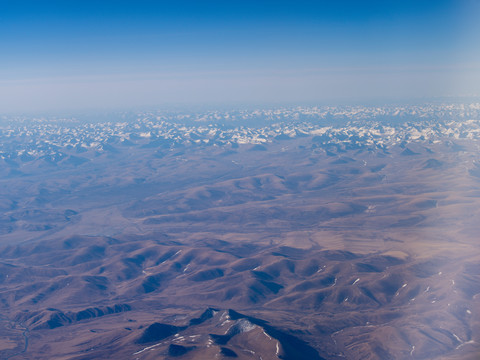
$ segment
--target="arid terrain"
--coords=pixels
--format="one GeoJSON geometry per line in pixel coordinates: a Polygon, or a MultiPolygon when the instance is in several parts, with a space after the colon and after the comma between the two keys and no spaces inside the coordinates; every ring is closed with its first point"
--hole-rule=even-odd
{"type": "Polygon", "coordinates": [[[212,121],[155,127],[160,118],[144,116],[122,133],[116,124],[98,125],[61,122],[3,123],[0,167],[0,359],[313,359],[478,359],[480,353],[480,123],[478,114],[448,113],[449,109],[426,110],[422,118],[418,109],[403,117],[394,111],[335,113],[332,109],[325,115],[284,113],[280,119],[268,117],[265,127],[251,126],[255,119],[246,117],[241,125],[225,125],[219,131],[212,121]]]}

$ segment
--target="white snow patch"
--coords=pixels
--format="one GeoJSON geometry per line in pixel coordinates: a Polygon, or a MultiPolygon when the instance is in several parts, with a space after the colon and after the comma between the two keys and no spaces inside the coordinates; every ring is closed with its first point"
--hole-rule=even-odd
{"type": "Polygon", "coordinates": [[[461,343],[463,343],[463,342],[455,333],[451,334],[455,337],[455,339],[461,343]]]}
{"type": "Polygon", "coordinates": [[[158,346],[162,344],[163,343],[159,343],[152,345],[153,346],[146,347],[143,349],[132,354],[135,355],[136,355],[148,350],[149,350],[158,346]]]}
{"type": "Polygon", "coordinates": [[[456,349],[458,349],[465,345],[470,344],[476,343],[475,342],[474,340],[470,340],[470,341],[465,342],[457,346],[456,349]]]}

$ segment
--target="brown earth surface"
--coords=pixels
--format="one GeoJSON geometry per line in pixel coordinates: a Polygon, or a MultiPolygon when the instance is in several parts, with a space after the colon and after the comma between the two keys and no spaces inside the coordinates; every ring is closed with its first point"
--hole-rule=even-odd
{"type": "Polygon", "coordinates": [[[332,154],[312,145],[311,137],[275,142],[260,149],[248,144],[238,147],[191,147],[168,152],[160,157],[151,148],[121,148],[85,162],[52,165],[37,161],[22,166],[23,176],[2,176],[0,234],[0,359],[231,359],[478,359],[480,352],[480,178],[477,166],[478,145],[465,139],[462,151],[455,151],[444,143],[430,144],[419,142],[403,147],[376,152],[349,150],[332,154]]]}

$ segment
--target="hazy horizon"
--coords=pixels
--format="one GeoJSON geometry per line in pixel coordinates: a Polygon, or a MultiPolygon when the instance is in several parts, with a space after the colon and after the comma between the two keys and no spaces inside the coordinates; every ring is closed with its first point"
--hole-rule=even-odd
{"type": "Polygon", "coordinates": [[[202,2],[182,1],[171,4],[161,1],[141,1],[134,4],[125,1],[81,2],[39,1],[19,1],[0,4],[0,23],[2,54],[0,61],[0,109],[4,112],[65,111],[102,108],[152,107],[169,104],[310,103],[336,103],[384,101],[460,96],[480,96],[480,51],[475,46],[480,36],[480,26],[476,21],[480,14],[480,1],[365,1],[341,1],[333,3],[324,1],[202,2]]]}
{"type": "Polygon", "coordinates": [[[0,323],[0,359],[137,359],[254,360],[417,359],[457,360],[478,359],[480,352],[480,59],[480,0],[196,1],[0,0],[0,323]]]}

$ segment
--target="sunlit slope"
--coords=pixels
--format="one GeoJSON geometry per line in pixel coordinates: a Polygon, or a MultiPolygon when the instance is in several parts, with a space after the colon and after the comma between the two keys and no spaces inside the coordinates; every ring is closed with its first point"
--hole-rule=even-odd
{"type": "Polygon", "coordinates": [[[403,126],[401,141],[383,142],[381,133],[374,145],[362,140],[357,147],[345,133],[361,134],[364,128],[350,124],[326,138],[307,132],[261,142],[197,144],[164,141],[170,146],[157,144],[151,138],[130,136],[126,145],[113,140],[100,150],[69,148],[61,148],[66,155],[55,163],[31,153],[32,158],[4,158],[1,201],[0,304],[2,310],[0,352],[2,358],[30,359],[153,358],[206,359],[217,358],[264,359],[359,359],[475,359],[479,352],[480,251],[478,242],[480,211],[480,170],[474,121],[451,125],[452,133],[412,138],[413,131],[430,134],[422,124],[403,126]],[[67,161],[72,156],[81,156],[88,161],[67,161]]]}

